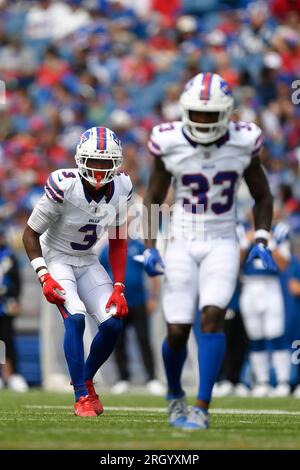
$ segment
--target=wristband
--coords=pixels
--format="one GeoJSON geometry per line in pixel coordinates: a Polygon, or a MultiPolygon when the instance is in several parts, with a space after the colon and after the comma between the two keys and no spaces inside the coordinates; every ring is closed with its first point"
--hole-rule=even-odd
{"type": "Polygon", "coordinates": [[[40,280],[44,275],[45,277],[45,274],[48,274],[48,270],[45,268],[41,268],[37,273],[40,280]]]}
{"type": "Polygon", "coordinates": [[[263,240],[269,241],[270,239],[270,232],[264,229],[259,229],[255,231],[254,236],[254,240],[261,239],[265,239],[263,240]]]}
{"type": "Polygon", "coordinates": [[[44,268],[47,269],[46,264],[46,263],[43,257],[37,257],[31,261],[31,264],[34,270],[36,271],[40,268],[44,268]]]}
{"type": "Polygon", "coordinates": [[[123,283],[119,282],[115,282],[114,285],[115,286],[122,286],[120,287],[125,288],[125,285],[123,283]]]}

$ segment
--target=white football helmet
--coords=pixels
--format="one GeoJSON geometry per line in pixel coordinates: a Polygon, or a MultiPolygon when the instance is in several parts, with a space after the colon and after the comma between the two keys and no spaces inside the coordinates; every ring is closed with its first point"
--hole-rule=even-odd
{"type": "Polygon", "coordinates": [[[183,114],[184,131],[190,139],[201,144],[208,144],[214,142],[224,135],[227,131],[230,119],[233,109],[234,102],[231,91],[226,81],[221,78],[218,74],[208,73],[200,73],[188,82],[180,98],[180,103],[182,108],[183,114]],[[190,111],[207,112],[218,112],[218,119],[212,123],[199,123],[191,120],[190,111]]]}
{"type": "Polygon", "coordinates": [[[122,149],[121,144],[116,134],[111,130],[105,127],[92,127],[84,132],[81,136],[78,144],[76,150],[75,160],[78,167],[79,174],[92,185],[98,189],[102,186],[110,182],[114,177],[116,173],[121,166],[123,161],[122,149]],[[92,159],[111,162],[111,167],[109,168],[106,166],[94,168],[87,166],[88,159],[92,159]]]}

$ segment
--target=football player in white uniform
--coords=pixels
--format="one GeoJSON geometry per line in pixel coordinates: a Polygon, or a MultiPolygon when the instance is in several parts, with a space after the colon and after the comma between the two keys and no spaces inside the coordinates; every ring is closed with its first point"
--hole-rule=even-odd
{"type": "Polygon", "coordinates": [[[165,272],[163,288],[163,308],[167,324],[167,337],[163,344],[162,352],[168,384],[169,424],[187,429],[204,429],[208,427],[208,411],[212,389],[222,363],[225,349],[225,338],[223,332],[223,322],[226,308],[234,292],[239,268],[239,247],[236,235],[236,195],[240,181],[244,177],[254,201],[255,243],[248,258],[261,257],[265,267],[277,269],[267,246],[272,218],[272,198],[266,176],[260,162],[259,153],[262,141],[261,131],[255,123],[232,122],[233,98],[227,83],[218,74],[200,73],[188,82],[180,99],[183,112],[183,121],[164,124],[154,127],[149,143],[149,148],[155,159],[145,199],[148,216],[148,227],[152,225],[151,236],[145,241],[144,266],[149,275],[163,274],[164,266],[160,255],[155,247],[156,237],[151,211],[151,204],[162,204],[172,180],[175,188],[175,200],[171,230],[165,256],[165,272]],[[199,354],[200,386],[195,406],[188,412],[181,383],[181,373],[186,357],[186,345],[197,308],[201,309],[201,333],[198,348],[199,354]],[[201,230],[195,220],[202,223],[201,230]]]}
{"type": "MultiPolygon", "coordinates": [[[[250,341],[249,347],[250,351],[249,357],[252,371],[255,379],[255,384],[252,390],[252,396],[257,397],[269,396],[274,397],[284,397],[290,395],[290,387],[289,383],[291,366],[291,360],[288,341],[285,337],[285,310],[284,299],[279,274],[286,269],[291,258],[289,226],[281,220],[273,229],[269,246],[272,251],[273,258],[278,267],[278,271],[266,270],[258,258],[243,266],[242,275],[242,284],[240,300],[240,309],[247,334],[250,341]],[[276,373],[277,385],[273,390],[269,383],[269,357],[276,373]]],[[[246,233],[242,225],[238,232],[241,248],[243,260],[252,243],[252,231],[246,233]]]]}
{"type": "Polygon", "coordinates": [[[120,142],[114,132],[104,127],[94,127],[83,132],[77,147],[75,159],[78,168],[57,170],[50,174],[45,186],[45,194],[38,202],[29,219],[23,237],[24,245],[32,265],[38,276],[46,299],[57,306],[62,316],[65,326],[64,349],[75,394],[75,402],[74,409],[77,416],[96,416],[102,413],[103,408],[93,385],[93,378],[98,369],[109,357],[114,347],[122,326],[121,318],[127,315],[127,306],[124,294],[124,279],[126,263],[126,236],[127,200],[131,198],[132,186],[130,178],[124,173],[118,171],[122,163],[122,150],[120,142]],[[114,281],[114,286],[106,271],[100,264],[92,248],[107,230],[109,238],[109,255],[114,281]],[[88,358],[84,363],[83,338],[86,312],[92,316],[98,325],[98,332],[93,341],[88,358]]]}

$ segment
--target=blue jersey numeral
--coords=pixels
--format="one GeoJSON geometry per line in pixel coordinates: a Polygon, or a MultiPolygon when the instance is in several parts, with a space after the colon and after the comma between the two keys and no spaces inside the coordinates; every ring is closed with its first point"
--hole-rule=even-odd
{"type": "Polygon", "coordinates": [[[230,172],[222,171],[224,172],[220,172],[214,177],[213,182],[216,185],[223,185],[223,183],[228,182],[230,183],[228,187],[223,189],[221,196],[228,198],[224,203],[218,202],[212,204],[212,211],[217,214],[222,214],[230,210],[233,204],[234,198],[234,191],[236,182],[238,178],[238,174],[234,171],[230,172]]]}
{"type": "Polygon", "coordinates": [[[209,183],[206,177],[202,174],[193,174],[189,175],[183,175],[182,180],[182,184],[190,187],[192,192],[192,196],[198,199],[197,203],[191,203],[190,199],[184,198],[183,203],[186,207],[189,212],[196,213],[197,205],[201,204],[204,208],[204,213],[207,209],[208,202],[207,197],[207,193],[209,190],[209,183]]]}
{"type": "MultiPolygon", "coordinates": [[[[210,188],[207,178],[202,174],[182,175],[182,185],[190,187],[193,198],[197,197],[197,202],[193,203],[187,198],[183,198],[183,204],[187,210],[193,213],[197,213],[197,205],[202,205],[205,213],[208,209],[208,198],[207,194],[210,188]]],[[[213,185],[222,185],[227,182],[230,184],[222,190],[221,196],[227,199],[223,202],[216,202],[212,204],[211,209],[217,215],[225,213],[231,209],[234,201],[234,196],[235,186],[238,179],[238,174],[234,171],[223,171],[216,174],[213,180],[213,185]]]]}
{"type": "Polygon", "coordinates": [[[87,250],[89,249],[96,243],[97,239],[97,234],[96,229],[97,231],[97,225],[91,224],[87,224],[79,229],[79,232],[86,233],[85,237],[83,238],[83,242],[85,242],[85,244],[81,244],[73,242],[71,244],[72,249],[77,250],[87,250]]]}
{"type": "Polygon", "coordinates": [[[69,172],[63,171],[62,173],[65,178],[76,178],[76,176],[73,172],[69,172]]]}

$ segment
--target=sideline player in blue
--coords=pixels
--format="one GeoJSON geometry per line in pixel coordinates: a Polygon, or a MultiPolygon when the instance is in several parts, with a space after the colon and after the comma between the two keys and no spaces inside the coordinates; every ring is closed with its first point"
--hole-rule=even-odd
{"type": "MultiPolygon", "coordinates": [[[[269,246],[278,268],[277,272],[272,270],[265,270],[260,259],[255,259],[250,263],[242,264],[242,284],[240,300],[240,309],[247,334],[250,341],[250,350],[249,357],[252,371],[255,379],[255,383],[252,389],[252,396],[257,397],[269,396],[274,397],[287,397],[290,393],[290,381],[291,359],[288,341],[284,334],[286,321],[284,296],[280,280],[280,272],[287,270],[291,257],[289,234],[289,227],[283,220],[274,226],[269,246]],[[275,371],[277,384],[273,389],[270,384],[270,368],[269,357],[275,371]]],[[[241,225],[238,231],[241,245],[242,261],[251,246],[253,234],[252,230],[246,232],[241,225]]]]}

